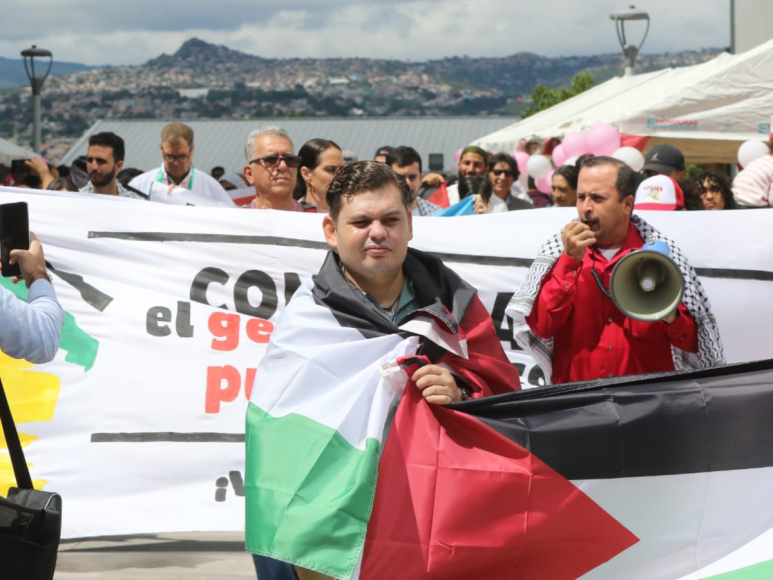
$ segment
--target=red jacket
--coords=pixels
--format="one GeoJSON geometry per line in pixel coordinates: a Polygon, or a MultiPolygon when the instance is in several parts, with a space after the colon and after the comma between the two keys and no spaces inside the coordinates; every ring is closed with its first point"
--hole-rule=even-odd
{"type": "Polygon", "coordinates": [[[605,287],[609,288],[611,273],[617,261],[632,250],[641,248],[644,242],[634,225],[630,223],[628,235],[620,251],[609,261],[594,247],[587,249],[582,261],[578,261],[563,253],[544,280],[531,313],[526,320],[532,331],[543,339],[554,338],[552,383],[561,383],[618,376],[675,370],[670,345],[692,353],[698,351],[697,326],[684,304],[680,305],[678,318],[670,326],[661,321],[645,322],[632,319],[623,314],[608,297],[603,295],[592,275],[594,265],[605,287]]]}

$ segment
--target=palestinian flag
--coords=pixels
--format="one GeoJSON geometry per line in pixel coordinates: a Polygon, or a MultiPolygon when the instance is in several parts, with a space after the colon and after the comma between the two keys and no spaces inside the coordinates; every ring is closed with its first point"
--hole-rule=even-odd
{"type": "MultiPolygon", "coordinates": [[[[385,319],[351,291],[331,256],[318,276],[300,289],[278,323],[258,376],[247,416],[246,549],[339,578],[461,579],[480,578],[614,579],[701,578],[746,579],[773,569],[773,538],[762,535],[773,528],[773,508],[767,507],[773,476],[773,361],[701,371],[541,388],[498,395],[446,407],[426,404],[409,378],[420,364],[433,358],[416,335],[426,320],[413,320],[412,330],[384,327],[385,319]]],[[[494,386],[512,374],[499,366],[500,360],[478,358],[489,332],[482,322],[453,329],[430,340],[466,363],[458,370],[467,381],[483,375],[495,392],[510,391],[515,385],[494,386]]],[[[426,289],[454,306],[457,320],[484,320],[477,298],[453,283],[426,289]]]]}
{"type": "Polygon", "coordinates": [[[418,303],[426,306],[412,313],[399,328],[382,315],[366,297],[344,277],[337,254],[331,252],[314,280],[301,286],[278,321],[258,372],[247,414],[246,443],[246,543],[248,551],[280,559],[339,578],[357,577],[373,503],[382,445],[398,403],[409,382],[403,359],[419,355],[421,361],[449,365],[460,381],[466,383],[476,396],[519,389],[518,376],[502,350],[494,325],[473,289],[434,257],[410,248],[404,266],[418,303]]]}
{"type": "Polygon", "coordinates": [[[469,578],[632,579],[721,578],[725,580],[773,579],[773,507],[769,507],[773,474],[773,360],[717,369],[541,388],[444,407],[422,405],[411,388],[406,389],[382,456],[374,509],[368,529],[361,578],[418,578],[451,580],[469,578]]]}

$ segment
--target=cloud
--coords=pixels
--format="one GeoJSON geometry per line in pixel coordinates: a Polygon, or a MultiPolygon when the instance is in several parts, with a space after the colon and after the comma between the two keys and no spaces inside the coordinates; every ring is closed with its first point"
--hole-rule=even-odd
{"type": "MultiPolygon", "coordinates": [[[[300,1],[224,0],[220,2],[136,0],[132,3],[95,2],[91,0],[39,0],[33,5],[15,2],[4,9],[4,33],[0,43],[0,55],[13,58],[32,43],[51,49],[57,60],[99,64],[139,64],[164,52],[172,53],[186,40],[194,36],[263,57],[365,57],[422,60],[460,55],[497,57],[527,50],[548,56],[618,52],[619,48],[609,13],[626,7],[610,4],[608,0],[563,1],[557,10],[555,2],[486,0],[462,3],[457,0],[372,0],[366,4],[353,0],[300,1]]],[[[649,0],[647,7],[653,25],[642,52],[664,52],[705,47],[721,47],[729,45],[729,12],[726,0],[649,0]]],[[[632,42],[637,33],[631,26],[632,42]]]]}

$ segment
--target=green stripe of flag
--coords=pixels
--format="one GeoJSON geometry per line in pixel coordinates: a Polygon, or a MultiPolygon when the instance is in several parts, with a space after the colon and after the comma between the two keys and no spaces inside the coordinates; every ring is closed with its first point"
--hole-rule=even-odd
{"type": "Polygon", "coordinates": [[[763,562],[736,570],[709,577],[705,580],[770,580],[773,576],[773,560],[763,562]]]}
{"type": "Polygon", "coordinates": [[[248,551],[275,557],[340,578],[349,578],[361,552],[375,491],[379,445],[376,439],[367,439],[364,450],[355,448],[335,430],[303,416],[294,414],[275,418],[250,402],[247,414],[245,491],[246,495],[246,546],[248,551]]]}

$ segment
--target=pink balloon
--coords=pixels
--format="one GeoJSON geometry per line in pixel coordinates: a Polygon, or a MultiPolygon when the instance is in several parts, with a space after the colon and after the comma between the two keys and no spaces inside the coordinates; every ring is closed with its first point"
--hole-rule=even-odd
{"type": "Polygon", "coordinates": [[[518,167],[520,175],[527,174],[527,165],[529,157],[529,154],[523,151],[516,151],[514,154],[514,159],[515,157],[518,167]]]}
{"type": "Polygon", "coordinates": [[[613,127],[607,124],[597,124],[590,129],[586,139],[590,152],[597,156],[610,156],[620,148],[621,140],[619,132],[613,127]]]}
{"type": "Polygon", "coordinates": [[[553,150],[552,154],[552,158],[554,166],[558,167],[564,164],[564,163],[569,156],[565,152],[562,144],[558,144],[553,150]]]}
{"type": "Polygon", "coordinates": [[[463,148],[461,148],[457,150],[454,155],[454,160],[458,163],[460,160],[462,154],[463,148]]]}
{"type": "Polygon", "coordinates": [[[589,152],[590,152],[585,135],[578,132],[573,132],[566,135],[562,143],[563,150],[568,157],[573,157],[580,156],[589,152]]]}
{"type": "Polygon", "coordinates": [[[544,178],[540,179],[536,179],[534,183],[537,190],[543,193],[547,194],[551,193],[552,189],[552,180],[553,170],[544,178]]]}

